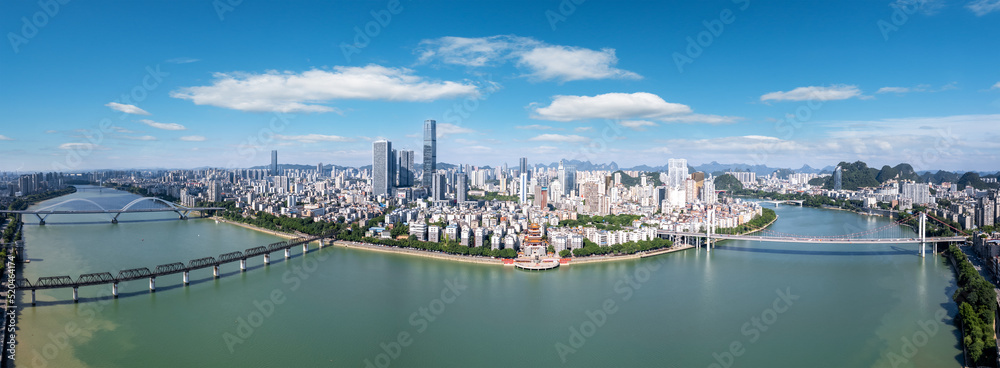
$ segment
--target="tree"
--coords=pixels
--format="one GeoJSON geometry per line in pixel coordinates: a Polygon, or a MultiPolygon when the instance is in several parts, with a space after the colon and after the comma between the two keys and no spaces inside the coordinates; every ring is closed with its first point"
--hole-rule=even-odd
{"type": "Polygon", "coordinates": [[[570,250],[566,249],[559,251],[559,256],[563,258],[567,258],[571,256],[572,254],[572,252],[570,250]]]}
{"type": "Polygon", "coordinates": [[[732,175],[728,174],[724,174],[715,178],[714,183],[717,190],[725,190],[731,192],[744,189],[743,184],[732,175]]]}

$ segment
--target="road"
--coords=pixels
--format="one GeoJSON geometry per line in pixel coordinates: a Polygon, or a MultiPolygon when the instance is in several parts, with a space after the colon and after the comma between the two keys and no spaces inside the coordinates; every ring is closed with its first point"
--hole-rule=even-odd
{"type": "MultiPolygon", "coordinates": [[[[997,282],[986,266],[986,262],[974,253],[971,246],[960,246],[959,248],[965,253],[974,267],[983,277],[994,285],[994,289],[997,295],[997,302],[1000,306],[1000,288],[997,288],[997,282]]],[[[995,334],[995,339],[998,347],[1000,345],[1000,335],[995,334]]]]}

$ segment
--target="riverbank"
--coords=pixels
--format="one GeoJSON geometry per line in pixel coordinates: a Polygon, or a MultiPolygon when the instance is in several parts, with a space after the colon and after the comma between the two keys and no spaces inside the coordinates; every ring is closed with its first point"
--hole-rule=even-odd
{"type": "Polygon", "coordinates": [[[503,265],[502,260],[498,258],[474,257],[427,251],[409,248],[405,248],[372,244],[341,240],[337,240],[332,243],[340,247],[362,249],[387,253],[404,254],[429,258],[464,262],[469,263],[503,265]]]}
{"type": "Polygon", "coordinates": [[[210,218],[220,222],[230,224],[242,227],[247,229],[285,238],[290,239],[308,236],[304,234],[290,234],[262,228],[252,225],[228,220],[218,216],[214,216],[210,218]]]}

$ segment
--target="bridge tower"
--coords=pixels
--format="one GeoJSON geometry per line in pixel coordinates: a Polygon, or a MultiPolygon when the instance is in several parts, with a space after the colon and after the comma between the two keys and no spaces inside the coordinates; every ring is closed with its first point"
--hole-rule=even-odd
{"type": "Polygon", "coordinates": [[[709,253],[711,250],[712,244],[712,240],[711,235],[714,231],[715,213],[714,208],[708,210],[706,214],[706,248],[709,253]]]}
{"type": "Polygon", "coordinates": [[[920,250],[920,255],[922,258],[925,257],[926,230],[926,213],[921,212],[919,219],[919,228],[920,250]]]}

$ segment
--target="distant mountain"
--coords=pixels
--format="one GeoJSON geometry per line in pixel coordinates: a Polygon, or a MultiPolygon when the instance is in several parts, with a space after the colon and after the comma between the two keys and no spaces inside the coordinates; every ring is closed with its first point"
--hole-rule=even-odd
{"type": "MultiPolygon", "coordinates": [[[[619,170],[619,166],[613,161],[609,164],[594,164],[589,161],[569,160],[564,160],[564,165],[573,167],[579,171],[615,171],[619,170]]],[[[557,161],[546,166],[541,164],[542,167],[557,168],[559,163],[557,161]]],[[[657,170],[642,170],[645,171],[659,171],[657,170]]]]}

